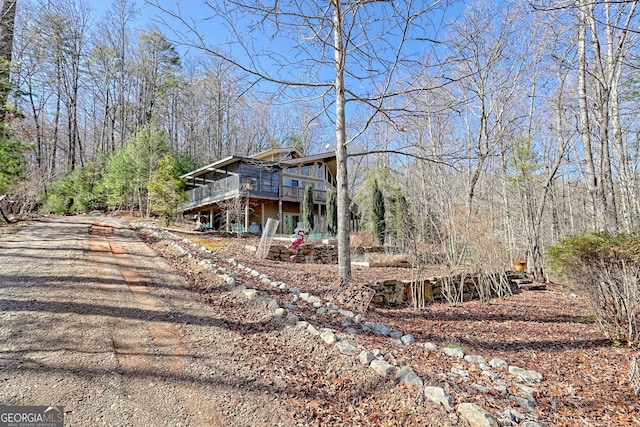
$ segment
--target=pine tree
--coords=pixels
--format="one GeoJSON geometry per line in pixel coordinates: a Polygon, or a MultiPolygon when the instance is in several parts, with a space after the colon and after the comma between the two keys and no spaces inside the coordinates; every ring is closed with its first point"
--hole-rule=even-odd
{"type": "Polygon", "coordinates": [[[399,247],[404,249],[406,246],[408,237],[411,235],[412,221],[408,209],[409,209],[408,202],[401,187],[399,186],[395,186],[392,191],[392,195],[389,201],[390,203],[390,211],[388,216],[390,223],[387,228],[389,233],[393,236],[395,241],[394,244],[399,247]]]}
{"type": "Polygon", "coordinates": [[[314,215],[313,186],[307,184],[304,191],[303,204],[302,211],[303,209],[303,220],[305,224],[305,227],[308,227],[308,231],[310,234],[313,230],[315,225],[314,222],[314,215]]]}
{"type": "Polygon", "coordinates": [[[0,195],[4,194],[9,186],[18,182],[24,177],[24,171],[25,161],[24,154],[27,148],[23,142],[11,136],[8,136],[4,133],[0,133],[0,195]]]}
{"type": "Polygon", "coordinates": [[[378,185],[377,180],[375,180],[373,187],[372,212],[373,222],[373,231],[380,245],[384,245],[386,229],[385,218],[385,206],[384,197],[378,185]]]}
{"type": "Polygon", "coordinates": [[[149,180],[148,187],[149,197],[151,209],[160,216],[165,226],[173,222],[182,211],[181,206],[186,200],[186,194],[184,191],[184,181],[180,179],[175,160],[169,155],[165,155],[158,163],[157,169],[153,172],[149,180]]]}
{"type": "Polygon", "coordinates": [[[337,199],[335,191],[329,190],[327,193],[327,230],[330,235],[335,236],[337,233],[337,223],[338,219],[337,214],[337,199]]]}

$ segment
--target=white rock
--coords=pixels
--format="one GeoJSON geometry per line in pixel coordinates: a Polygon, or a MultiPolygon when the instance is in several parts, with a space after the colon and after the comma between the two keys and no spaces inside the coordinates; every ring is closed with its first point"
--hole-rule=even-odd
{"type": "Polygon", "coordinates": [[[368,366],[375,358],[375,356],[371,353],[367,351],[363,350],[358,356],[358,359],[362,365],[368,366]]]}
{"type": "Polygon", "coordinates": [[[541,381],[543,378],[542,374],[532,370],[528,370],[515,366],[509,366],[508,371],[512,374],[518,377],[519,381],[526,382],[534,382],[541,381]]]}
{"type": "Polygon", "coordinates": [[[328,310],[337,310],[340,308],[337,305],[332,302],[327,302],[325,305],[328,310]]]}
{"type": "Polygon", "coordinates": [[[486,364],[486,360],[481,356],[477,355],[465,355],[463,359],[469,362],[482,364],[486,364]]]}
{"type": "Polygon", "coordinates": [[[254,289],[243,289],[242,292],[242,294],[250,300],[254,300],[256,299],[257,291],[254,289]]]}
{"type": "Polygon", "coordinates": [[[370,363],[369,367],[375,372],[382,376],[387,376],[391,374],[395,368],[393,365],[384,360],[375,359],[370,363]]]}
{"type": "Polygon", "coordinates": [[[455,408],[460,418],[464,422],[470,427],[498,427],[498,424],[492,415],[475,403],[470,403],[466,402],[460,404],[455,408]]]}
{"type": "Polygon", "coordinates": [[[453,397],[447,394],[444,389],[440,387],[430,386],[426,386],[424,389],[425,398],[433,402],[442,404],[445,409],[449,411],[453,409],[453,397]]]}
{"type": "Polygon", "coordinates": [[[353,355],[356,353],[356,349],[353,343],[348,340],[342,340],[342,341],[337,342],[336,347],[341,354],[348,355],[353,355]]]}
{"type": "Polygon", "coordinates": [[[315,306],[315,305],[319,303],[321,307],[323,305],[322,302],[321,298],[317,297],[319,296],[312,295],[307,298],[307,302],[315,306]]]}
{"type": "Polygon", "coordinates": [[[507,369],[508,367],[508,363],[503,360],[498,358],[494,358],[489,361],[489,365],[494,368],[499,369],[507,369]]]}
{"type": "Polygon", "coordinates": [[[403,345],[411,345],[415,343],[416,341],[413,335],[412,334],[409,334],[402,336],[400,339],[403,345]]]}
{"type": "Polygon", "coordinates": [[[235,287],[236,285],[236,279],[232,276],[228,275],[224,277],[224,279],[226,283],[229,287],[235,287]]]}
{"type": "Polygon", "coordinates": [[[423,382],[411,367],[405,366],[396,372],[395,377],[398,380],[402,383],[409,385],[415,385],[421,388],[423,387],[423,382]]]}
{"type": "Polygon", "coordinates": [[[310,324],[306,321],[302,320],[303,321],[298,321],[296,324],[297,327],[301,329],[307,329],[309,325],[310,324]]]}
{"type": "Polygon", "coordinates": [[[463,350],[459,348],[448,347],[444,347],[443,349],[443,353],[449,356],[454,357],[462,358],[466,355],[465,354],[463,350]]]}
{"type": "Polygon", "coordinates": [[[338,312],[343,316],[346,318],[347,318],[351,319],[355,317],[355,314],[351,311],[343,309],[338,309],[338,312]]]}
{"type": "Polygon", "coordinates": [[[430,351],[434,351],[438,349],[438,346],[435,344],[430,342],[426,342],[426,343],[421,344],[426,350],[430,351]]]}
{"type": "Polygon", "coordinates": [[[337,340],[335,333],[330,329],[326,328],[320,333],[320,337],[325,343],[330,345],[335,343],[337,340]]]}

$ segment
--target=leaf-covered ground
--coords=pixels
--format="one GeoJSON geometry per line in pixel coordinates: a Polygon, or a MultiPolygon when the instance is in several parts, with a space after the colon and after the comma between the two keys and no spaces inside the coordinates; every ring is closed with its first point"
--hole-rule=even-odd
{"type": "MultiPolygon", "coordinates": [[[[549,284],[546,291],[527,291],[502,299],[493,299],[489,303],[469,302],[455,307],[445,303],[432,303],[423,312],[407,307],[380,309],[366,313],[366,319],[387,325],[393,330],[413,334],[419,342],[431,342],[437,344],[453,343],[462,346],[467,353],[482,355],[488,360],[495,357],[502,358],[510,364],[538,371],[544,375],[544,380],[535,386],[536,412],[542,421],[554,426],[607,426],[640,425],[640,403],[628,382],[631,360],[636,351],[625,346],[615,346],[600,333],[587,301],[557,285],[549,284]]],[[[303,291],[321,296],[337,286],[337,266],[331,265],[283,263],[258,258],[248,247],[258,242],[245,239],[213,239],[206,244],[217,250],[221,256],[235,259],[267,275],[273,280],[280,280],[303,291]]],[[[452,362],[440,353],[394,349],[392,340],[372,335],[357,337],[361,341],[396,357],[396,365],[412,365],[420,375],[437,385],[443,374],[451,370],[452,362]]],[[[464,383],[452,385],[456,401],[474,401],[489,410],[499,411],[505,404],[503,397],[494,393],[479,393],[464,383]]],[[[354,267],[352,280],[364,284],[387,278],[409,279],[408,269],[354,267]]],[[[342,327],[328,318],[318,320],[338,330],[342,327]]],[[[263,285],[265,292],[274,292],[263,285]]],[[[253,286],[260,289],[261,284],[257,282],[253,286]]]]}

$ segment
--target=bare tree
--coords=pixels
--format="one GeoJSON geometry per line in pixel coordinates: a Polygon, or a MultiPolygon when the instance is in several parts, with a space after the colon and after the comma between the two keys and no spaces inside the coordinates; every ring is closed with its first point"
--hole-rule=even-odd
{"type": "Polygon", "coordinates": [[[88,72],[93,79],[95,111],[95,117],[103,123],[96,124],[99,130],[95,136],[95,144],[101,147],[101,151],[108,153],[113,152],[124,144],[127,125],[127,98],[130,88],[128,69],[133,43],[130,27],[137,14],[134,0],[115,0],[98,24],[93,39],[94,45],[88,65],[88,72]]]}

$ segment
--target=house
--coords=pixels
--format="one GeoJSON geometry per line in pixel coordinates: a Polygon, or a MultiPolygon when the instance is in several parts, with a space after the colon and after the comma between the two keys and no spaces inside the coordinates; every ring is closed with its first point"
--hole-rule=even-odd
{"type": "Polygon", "coordinates": [[[320,233],[326,231],[326,210],[327,190],[336,190],[336,160],[335,151],[304,157],[296,148],[273,148],[249,157],[237,156],[230,156],[183,175],[185,180],[188,199],[183,209],[185,214],[197,215],[214,230],[261,232],[269,217],[280,221],[277,233],[292,234],[302,221],[302,202],[305,186],[312,185],[314,189],[314,232],[320,233]]]}

